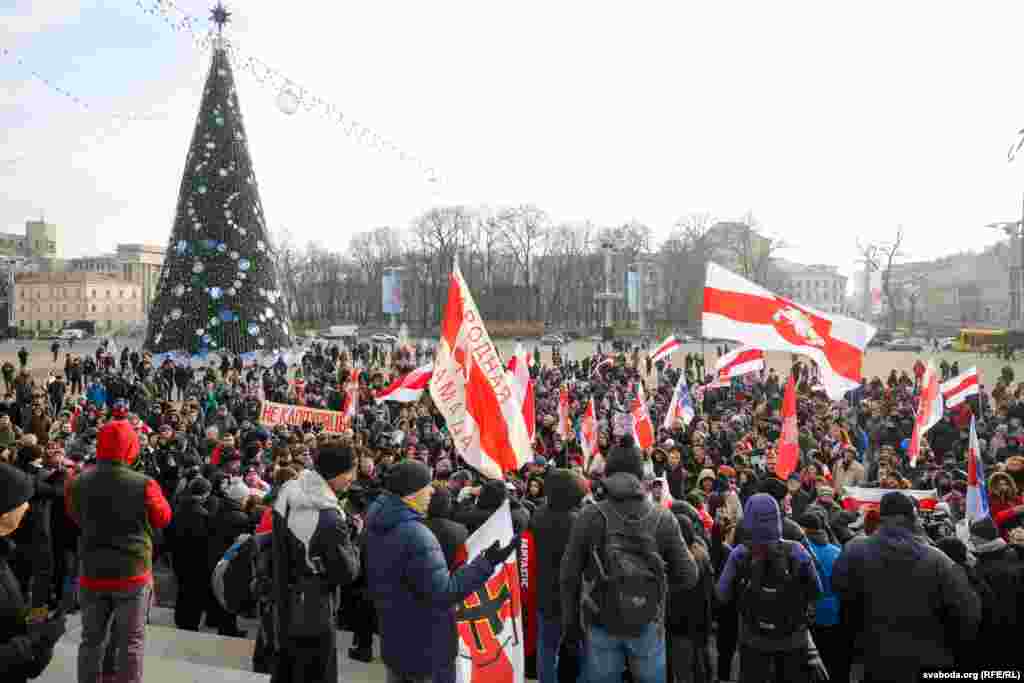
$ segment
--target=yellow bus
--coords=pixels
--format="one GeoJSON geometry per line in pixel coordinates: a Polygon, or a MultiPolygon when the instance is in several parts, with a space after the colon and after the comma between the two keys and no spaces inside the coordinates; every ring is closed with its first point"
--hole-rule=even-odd
{"type": "Polygon", "coordinates": [[[973,329],[965,328],[960,330],[960,334],[953,345],[953,350],[964,352],[985,352],[992,351],[999,347],[1017,341],[1011,340],[1011,336],[1006,330],[992,329],[973,329]]]}

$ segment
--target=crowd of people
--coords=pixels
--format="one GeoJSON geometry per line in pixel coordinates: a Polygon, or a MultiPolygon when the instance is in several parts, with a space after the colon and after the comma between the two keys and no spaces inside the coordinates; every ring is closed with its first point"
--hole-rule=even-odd
{"type": "Polygon", "coordinates": [[[906,457],[920,380],[912,370],[868,379],[838,402],[822,394],[813,365],[794,358],[800,462],[784,481],[774,473],[785,377],[772,370],[713,388],[701,354],[686,354],[680,367],[653,361],[637,348],[544,364],[538,349],[531,367],[537,418],[532,460],[500,481],[484,479],[463,463],[428,393],[413,403],[375,402],[375,393],[428,359],[429,350],[312,345],[290,365],[283,357],[267,368],[225,355],[219,364],[194,369],[132,349],[66,357],[63,373],[32,374],[27,351],[18,369],[2,366],[6,389],[0,408],[0,665],[12,682],[33,678],[44,669],[63,632],[67,612],[82,610],[79,681],[142,681],[145,616],[153,596],[153,567],[170,566],[178,584],[173,617],[178,628],[256,639],[253,667],[279,681],[337,681],[334,629],[353,631],[352,660],[383,660],[390,681],[454,682],[457,647],[456,606],[517,551],[519,534],[530,531],[536,546],[537,626],[537,652],[528,668],[543,683],[766,681],[913,681],[927,668],[1024,670],[1023,658],[1009,642],[1024,591],[1024,388],[1004,372],[997,385],[948,412],[927,437],[914,467],[906,457]],[[315,424],[260,424],[262,400],[337,411],[349,408],[352,368],[358,369],[358,404],[349,429],[329,434],[315,424]],[[975,417],[990,499],[990,517],[974,521],[964,535],[951,532],[966,514],[968,431],[975,417]],[[511,545],[496,544],[467,563],[464,541],[507,501],[517,536],[511,545]],[[657,428],[653,448],[638,449],[625,419],[639,383],[646,387],[647,409],[657,428]],[[687,376],[696,408],[694,419],[664,421],[680,372],[687,376]],[[597,408],[598,452],[586,459],[576,429],[591,397],[597,408]],[[880,505],[858,510],[843,504],[851,487],[880,489],[880,505]],[[226,560],[240,555],[252,559],[246,582],[216,579],[226,560]],[[564,439],[557,425],[561,387],[568,387],[571,429],[564,439]],[[933,490],[940,503],[929,511],[908,490],[933,490]],[[256,633],[239,628],[239,615],[259,618],[256,633]]]}

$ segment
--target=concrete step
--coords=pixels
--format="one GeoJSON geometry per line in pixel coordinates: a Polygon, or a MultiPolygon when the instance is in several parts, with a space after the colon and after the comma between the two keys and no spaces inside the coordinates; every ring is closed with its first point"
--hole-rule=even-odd
{"type": "MultiPolygon", "coordinates": [[[[144,680],[149,683],[269,683],[270,676],[236,669],[224,668],[178,659],[169,658],[148,654],[148,646],[144,666],[144,680]]],[[[39,678],[33,679],[37,683],[68,683],[77,680],[77,644],[61,642],[55,649],[53,658],[46,670],[39,678]]]]}
{"type": "MultiPolygon", "coordinates": [[[[228,683],[270,680],[267,676],[251,673],[251,661],[258,624],[255,620],[239,619],[239,627],[247,631],[250,638],[234,638],[219,636],[210,631],[190,632],[174,628],[173,609],[162,607],[152,607],[146,635],[146,667],[145,680],[172,683],[187,683],[203,681],[210,683],[228,683]]],[[[75,681],[77,648],[81,640],[81,613],[68,616],[67,632],[55,651],[54,661],[39,681],[75,681]]],[[[379,639],[375,643],[376,661],[366,664],[348,658],[348,650],[352,642],[352,633],[337,632],[339,680],[355,683],[377,683],[386,679],[385,669],[379,659],[379,639]]]]}

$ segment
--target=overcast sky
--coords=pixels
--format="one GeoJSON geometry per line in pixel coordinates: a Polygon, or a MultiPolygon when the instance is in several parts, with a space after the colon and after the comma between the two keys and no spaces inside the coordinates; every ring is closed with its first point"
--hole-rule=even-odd
{"type": "MultiPolygon", "coordinates": [[[[288,117],[250,74],[235,70],[240,99],[269,226],[289,229],[297,239],[342,249],[352,232],[382,225],[402,226],[435,203],[536,203],[557,220],[589,219],[602,226],[637,219],[663,235],[680,216],[696,210],[732,219],[751,209],[769,232],[790,242],[789,260],[832,263],[852,272],[856,240],[884,239],[903,223],[910,257],[927,258],[988,244],[998,237],[983,224],[1020,217],[1024,167],[1006,163],[1006,151],[1023,125],[1024,4],[1017,2],[857,2],[674,2],[532,1],[341,2],[248,0],[232,4],[236,20],[229,30],[236,43],[439,170],[445,182],[431,185],[415,165],[347,138],[340,126],[303,112],[288,117]]],[[[21,233],[25,219],[44,215],[60,227],[65,257],[110,250],[118,242],[166,242],[209,57],[130,0],[0,0],[0,40],[25,60],[0,59],[0,228],[21,233]],[[98,113],[87,113],[32,78],[29,67],[84,100],[98,113]],[[152,120],[123,122],[112,113],[142,114],[152,120]]],[[[185,10],[206,18],[211,1],[175,0],[185,10]]]]}

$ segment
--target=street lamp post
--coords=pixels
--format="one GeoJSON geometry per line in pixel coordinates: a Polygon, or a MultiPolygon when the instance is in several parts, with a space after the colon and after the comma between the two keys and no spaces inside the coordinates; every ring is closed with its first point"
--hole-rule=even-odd
{"type": "Polygon", "coordinates": [[[1021,219],[1017,221],[989,223],[986,227],[1002,230],[1010,239],[1012,248],[1014,239],[1018,240],[1020,247],[1019,261],[1017,266],[1013,265],[1011,260],[1009,277],[1010,311],[1010,321],[1018,329],[1024,329],[1024,321],[1022,295],[1022,276],[1024,276],[1024,197],[1022,197],[1022,208],[1021,219]]]}

